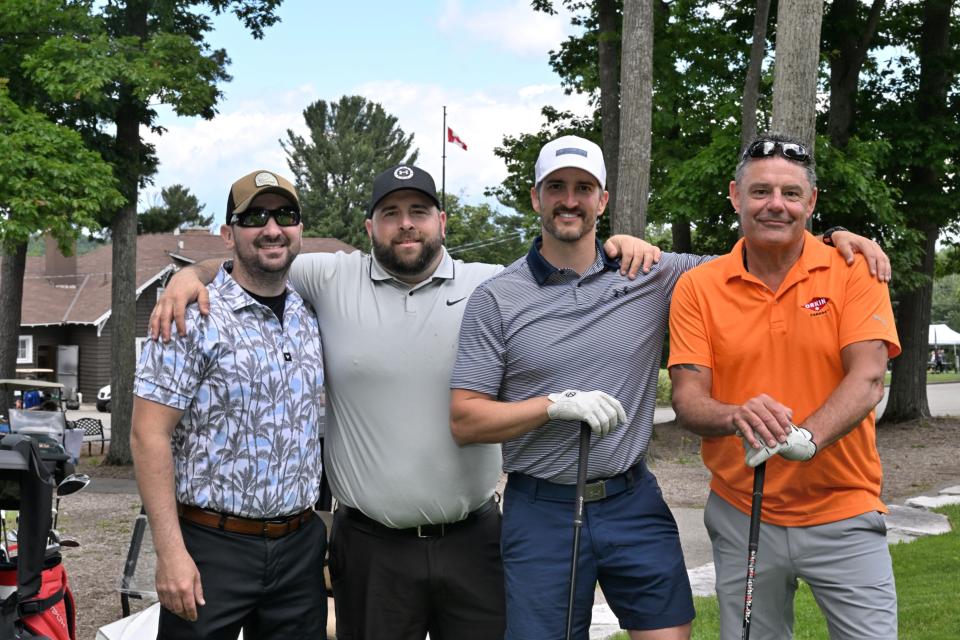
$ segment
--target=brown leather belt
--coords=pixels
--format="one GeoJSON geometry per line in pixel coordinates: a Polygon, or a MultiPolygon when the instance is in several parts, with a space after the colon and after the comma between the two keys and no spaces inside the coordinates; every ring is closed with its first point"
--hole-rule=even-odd
{"type": "Polygon", "coordinates": [[[309,508],[299,513],[277,519],[253,519],[224,514],[190,505],[178,503],[177,508],[178,515],[185,520],[203,526],[229,532],[269,538],[279,538],[295,531],[308,522],[314,515],[313,509],[309,508]]]}

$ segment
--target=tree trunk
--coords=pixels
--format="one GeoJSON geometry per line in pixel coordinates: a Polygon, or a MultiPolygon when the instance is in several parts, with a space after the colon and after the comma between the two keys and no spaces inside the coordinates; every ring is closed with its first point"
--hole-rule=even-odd
{"type": "Polygon", "coordinates": [[[111,333],[111,442],[107,463],[123,465],[132,463],[129,438],[132,417],[133,381],[135,371],[136,267],[136,208],[139,178],[140,154],[139,120],[132,96],[128,93],[122,102],[118,112],[116,145],[118,156],[124,159],[121,166],[130,168],[119,176],[121,191],[127,199],[126,204],[114,215],[111,225],[112,247],[111,333]]]}
{"type": "Polygon", "coordinates": [[[616,209],[618,213],[613,220],[612,233],[624,233],[639,237],[644,237],[650,174],[651,123],[652,114],[653,36],[653,0],[624,0],[624,7],[621,74],[621,123],[619,164],[620,170],[618,179],[616,209]]]}
{"type": "Polygon", "coordinates": [[[672,252],[677,253],[693,253],[692,242],[691,225],[689,220],[681,218],[674,220],[671,226],[672,242],[672,252]]]}
{"type": "MultiPolygon", "coordinates": [[[[880,423],[897,423],[931,416],[926,391],[926,373],[928,338],[933,284],[931,279],[916,289],[898,296],[897,325],[902,354],[893,361],[888,401],[880,423]]],[[[926,231],[926,251],[920,271],[932,275],[936,249],[935,245],[940,229],[932,223],[926,231]]]]}
{"type": "MultiPolygon", "coordinates": [[[[27,248],[27,243],[25,242],[11,248],[0,257],[0,298],[3,302],[0,306],[0,365],[0,378],[16,378],[16,364],[18,351],[21,319],[23,285],[27,248]]],[[[7,416],[13,400],[12,394],[0,393],[0,416],[7,416]]]]}
{"type": "Polygon", "coordinates": [[[615,203],[618,184],[618,160],[620,133],[620,58],[619,19],[616,0],[597,0],[596,4],[598,15],[598,63],[602,136],[602,149],[607,172],[607,189],[610,194],[607,215],[612,227],[616,219],[616,210],[615,203]]]}
{"type": "Polygon", "coordinates": [[[774,131],[796,137],[812,152],[814,148],[815,135],[816,97],[823,0],[792,0],[788,2],[779,2],[778,6],[772,125],[774,131]]]}
{"type": "Polygon", "coordinates": [[[830,53],[830,99],[828,121],[828,130],[831,142],[837,148],[845,148],[852,134],[855,116],[855,106],[859,76],[878,25],[880,16],[886,0],[874,0],[865,24],[860,25],[858,17],[859,0],[834,0],[826,20],[826,48],[830,53]],[[855,33],[861,33],[859,40],[850,36],[855,33]]]}
{"type": "MultiPolygon", "coordinates": [[[[898,330],[903,352],[895,361],[888,402],[882,422],[898,422],[930,416],[926,390],[926,366],[936,245],[940,230],[937,214],[926,201],[928,194],[939,193],[943,190],[942,159],[931,155],[925,157],[926,165],[910,167],[911,181],[905,195],[906,205],[926,239],[924,257],[917,269],[927,277],[922,287],[901,296],[898,312],[898,330]]],[[[939,121],[949,117],[947,102],[948,90],[952,83],[953,69],[949,63],[952,0],[928,0],[923,7],[923,22],[919,51],[920,75],[917,97],[917,121],[921,126],[936,127],[939,121]]]]}
{"type": "Polygon", "coordinates": [[[769,12],[770,0],[757,0],[749,63],[744,87],[742,107],[741,148],[742,150],[757,136],[757,109],[759,97],[759,88],[763,59],[765,54],[767,26],[769,19],[769,12]]]}

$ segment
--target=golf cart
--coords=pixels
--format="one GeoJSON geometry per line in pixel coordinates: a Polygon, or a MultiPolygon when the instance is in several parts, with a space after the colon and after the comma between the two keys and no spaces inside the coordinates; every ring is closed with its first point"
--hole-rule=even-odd
{"type": "Polygon", "coordinates": [[[63,384],[38,380],[14,379],[0,379],[0,393],[19,392],[22,399],[39,398],[39,402],[28,408],[12,408],[8,410],[8,415],[0,420],[0,431],[30,435],[36,442],[45,460],[59,467],[55,470],[60,479],[69,473],[64,471],[67,462],[78,459],[83,437],[83,431],[68,428],[62,400],[63,384]]]}

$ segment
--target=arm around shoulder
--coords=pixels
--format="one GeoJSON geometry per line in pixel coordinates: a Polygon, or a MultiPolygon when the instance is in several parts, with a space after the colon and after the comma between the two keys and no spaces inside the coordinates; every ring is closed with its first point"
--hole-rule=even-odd
{"type": "Polygon", "coordinates": [[[206,285],[213,281],[222,263],[217,260],[209,259],[182,269],[173,276],[167,284],[162,295],[156,304],[150,317],[149,326],[150,336],[154,339],[162,338],[165,343],[171,339],[171,324],[175,322],[177,333],[183,336],[186,332],[185,309],[192,302],[197,301],[201,314],[205,315],[209,314],[209,296],[206,285]]]}

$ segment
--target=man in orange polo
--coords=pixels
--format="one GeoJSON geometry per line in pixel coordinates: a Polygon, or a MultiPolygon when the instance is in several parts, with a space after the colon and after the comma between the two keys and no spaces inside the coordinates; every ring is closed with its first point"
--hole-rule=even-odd
{"type": "Polygon", "coordinates": [[[741,633],[753,467],[768,460],[751,624],[752,638],[782,639],[792,637],[794,595],[799,577],[809,584],[828,622],[831,638],[896,638],[896,595],[880,500],[882,472],[875,441],[874,408],[882,396],[887,359],[900,353],[887,287],[870,276],[862,259],[849,269],[837,252],[816,241],[804,228],[818,199],[813,158],[801,144],[784,136],[765,135],[746,147],[728,190],[744,234],[732,252],[683,275],[677,284],[671,305],[669,366],[673,383],[673,403],[680,425],[703,437],[702,456],[713,477],[704,519],[713,544],[722,638],[739,638],[741,633]]]}

